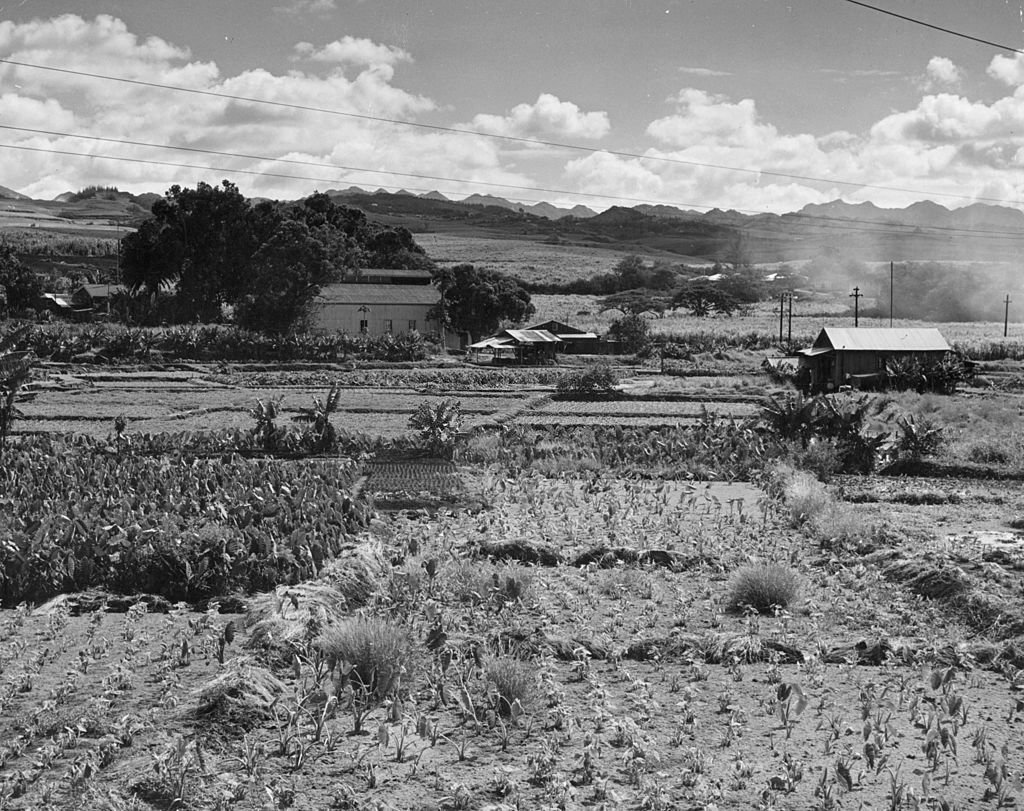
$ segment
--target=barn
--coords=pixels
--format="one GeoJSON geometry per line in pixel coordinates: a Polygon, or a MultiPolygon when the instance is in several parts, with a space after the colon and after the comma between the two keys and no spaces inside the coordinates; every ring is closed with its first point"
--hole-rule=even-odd
{"type": "Polygon", "coordinates": [[[557,347],[557,351],[568,354],[595,354],[606,348],[596,333],[585,331],[566,323],[555,320],[551,320],[526,327],[528,331],[546,331],[556,336],[562,343],[557,347]]]}
{"type": "Polygon", "coordinates": [[[432,310],[440,303],[440,293],[433,285],[420,283],[410,284],[395,281],[337,283],[324,286],[313,303],[310,325],[311,331],[323,333],[339,332],[354,334],[361,333],[372,337],[388,334],[398,335],[414,332],[425,334],[439,333],[439,324],[432,317],[432,310]]]}
{"type": "Polygon", "coordinates": [[[848,385],[858,388],[879,383],[886,378],[886,363],[897,360],[906,361],[915,360],[923,364],[938,363],[952,349],[937,328],[845,328],[827,327],[822,329],[811,347],[799,352],[798,384],[812,392],[835,391],[841,386],[848,385]]]}

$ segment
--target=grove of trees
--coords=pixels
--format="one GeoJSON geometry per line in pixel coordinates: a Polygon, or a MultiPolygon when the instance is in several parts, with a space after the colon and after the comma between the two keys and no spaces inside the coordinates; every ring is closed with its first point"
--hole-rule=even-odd
{"type": "Polygon", "coordinates": [[[407,229],[382,226],[369,221],[361,211],[337,205],[325,194],[317,193],[295,204],[264,201],[253,204],[226,180],[219,187],[200,182],[194,190],[174,185],[152,206],[152,216],[122,240],[121,267],[123,280],[132,292],[169,297],[172,307],[162,317],[175,322],[214,322],[220,320],[224,305],[233,305],[239,325],[268,332],[284,332],[302,324],[310,304],[322,286],[358,268],[432,268],[432,263],[407,229]]]}

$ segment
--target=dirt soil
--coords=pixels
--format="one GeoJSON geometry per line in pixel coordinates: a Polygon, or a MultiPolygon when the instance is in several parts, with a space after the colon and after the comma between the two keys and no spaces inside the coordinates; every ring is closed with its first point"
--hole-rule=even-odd
{"type": "MultiPolygon", "coordinates": [[[[4,808],[516,808],[773,809],[1010,807],[1021,796],[1024,665],[1009,619],[1022,614],[1019,558],[986,559],[984,544],[960,544],[962,531],[1008,522],[1022,513],[1014,484],[905,482],[878,477],[842,481],[838,488],[881,527],[876,548],[852,553],[825,550],[790,527],[750,485],[718,486],[599,479],[510,481],[477,476],[490,508],[481,512],[383,513],[366,541],[386,548],[391,564],[366,612],[412,630],[415,644],[399,696],[367,706],[356,733],[357,708],[313,646],[300,636],[292,646],[257,638],[242,616],[179,607],[164,615],[141,609],[71,615],[76,599],[0,615],[0,758],[4,808]],[[790,563],[801,575],[800,595],[786,610],[764,615],[728,611],[730,581],[737,567],[753,558],[790,563]],[[269,691],[261,712],[231,701],[201,713],[201,692],[218,674],[242,672],[269,691]],[[924,595],[929,579],[907,565],[957,569],[953,599],[924,595]],[[496,672],[524,674],[512,715],[495,702],[496,672]],[[995,619],[970,610],[978,594],[999,603],[995,619]],[[535,566],[520,562],[529,550],[553,553],[535,566]],[[500,542],[487,561],[477,556],[483,544],[500,542]]],[[[278,608],[284,618],[302,612],[307,597],[283,589],[278,608]]]]}

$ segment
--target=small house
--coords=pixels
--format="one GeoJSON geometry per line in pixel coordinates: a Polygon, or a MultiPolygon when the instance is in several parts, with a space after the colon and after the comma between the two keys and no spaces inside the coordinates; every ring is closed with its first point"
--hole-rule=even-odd
{"type": "Polygon", "coordinates": [[[602,351],[603,346],[599,336],[595,333],[584,331],[563,322],[550,320],[525,328],[531,331],[539,330],[548,332],[556,336],[562,343],[557,347],[557,351],[567,354],[595,354],[602,351]]]}
{"type": "Polygon", "coordinates": [[[414,332],[433,334],[439,332],[439,325],[435,319],[433,311],[440,302],[440,292],[431,284],[348,282],[324,286],[314,300],[310,325],[311,331],[323,333],[337,332],[366,335],[375,337],[387,334],[399,335],[414,332]]]}
{"type": "Polygon", "coordinates": [[[812,392],[835,391],[845,384],[857,388],[873,386],[885,380],[887,364],[892,361],[917,361],[923,364],[937,363],[952,349],[936,328],[841,328],[827,327],[822,329],[811,347],[799,352],[798,384],[812,392]]]}
{"type": "Polygon", "coordinates": [[[87,284],[78,288],[71,297],[71,304],[75,310],[91,310],[95,311],[106,310],[112,297],[118,294],[127,293],[127,288],[119,284],[87,284]]]}

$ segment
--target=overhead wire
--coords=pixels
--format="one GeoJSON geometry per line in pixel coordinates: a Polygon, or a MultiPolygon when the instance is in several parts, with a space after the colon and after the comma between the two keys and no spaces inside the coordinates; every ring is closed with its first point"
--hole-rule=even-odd
{"type": "MultiPolygon", "coordinates": [[[[394,176],[497,188],[624,201],[648,205],[668,205],[711,210],[716,207],[703,204],[657,201],[641,198],[542,187],[469,180],[435,175],[368,168],[289,158],[282,158],[180,145],[158,143],[16,126],[0,123],[0,129],[115,144],[205,154],[223,157],[332,169],[341,171],[394,176]]],[[[970,235],[1014,235],[1018,232],[943,226],[929,226],[946,232],[970,235]]],[[[259,170],[248,170],[247,173],[266,174],[277,178],[320,181],[328,178],[265,173],[259,170]]],[[[852,218],[835,218],[819,215],[802,215],[810,219],[849,222],[852,218]]],[[[773,213],[756,209],[734,209],[741,212],[756,215],[773,213]]],[[[160,162],[160,165],[172,165],[184,168],[209,168],[195,165],[160,162]]],[[[914,228],[919,226],[893,223],[895,227],[914,228]]],[[[341,182],[357,182],[350,178],[332,179],[341,182]]],[[[98,156],[112,160],[120,159],[115,156],[98,156]]],[[[93,155],[93,153],[62,153],[81,155],[93,155]]],[[[875,221],[858,220],[867,224],[875,221]]]]}
{"type": "Polygon", "coordinates": [[[836,178],[812,176],[767,169],[735,166],[659,155],[650,155],[519,136],[484,132],[472,129],[425,123],[328,108],[239,95],[217,91],[195,88],[33,63],[0,57],[0,64],[89,78],[229,100],[343,117],[392,125],[492,139],[514,143],[595,154],[599,153],[627,159],[711,169],[804,181],[935,197],[967,200],[1005,205],[1020,205],[1002,199],[867,183],[836,178]]]}
{"type": "Polygon", "coordinates": [[[905,15],[858,0],[844,0],[849,3],[883,14],[967,40],[1024,55],[1024,50],[1001,44],[948,28],[927,22],[923,20],[905,15]]]}
{"type": "MultiPolygon", "coordinates": [[[[852,218],[802,214],[798,212],[781,215],[754,209],[731,209],[739,213],[754,215],[771,215],[786,223],[805,224],[838,231],[856,231],[863,234],[877,236],[906,236],[909,230],[923,236],[944,236],[948,238],[977,236],[1011,241],[1024,240],[1024,230],[1017,232],[894,223],[852,218]]],[[[0,148],[32,152],[177,168],[183,168],[220,173],[319,182],[334,182],[340,179],[320,176],[300,175],[261,170],[227,167],[218,167],[161,160],[99,154],[47,147],[0,143],[0,148]]],[[[691,203],[672,203],[637,200],[645,204],[685,206],[689,208],[713,210],[718,207],[691,203]]],[[[381,188],[428,193],[437,189],[430,189],[381,184],[381,188]]],[[[221,152],[222,156],[250,157],[245,155],[221,152]]],[[[387,174],[386,170],[366,170],[387,174]]],[[[575,194],[568,191],[562,192],[555,189],[555,193],[575,194]]],[[[458,179],[450,179],[457,183],[465,182],[458,179]]],[[[410,172],[404,176],[418,177],[410,172]]],[[[528,202],[546,202],[544,199],[528,202]]]]}

